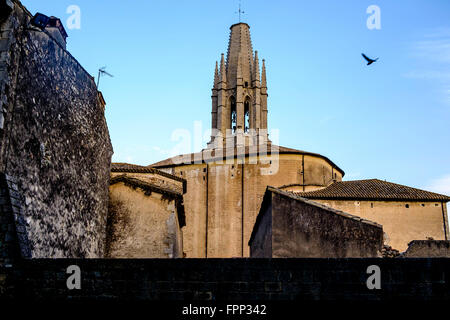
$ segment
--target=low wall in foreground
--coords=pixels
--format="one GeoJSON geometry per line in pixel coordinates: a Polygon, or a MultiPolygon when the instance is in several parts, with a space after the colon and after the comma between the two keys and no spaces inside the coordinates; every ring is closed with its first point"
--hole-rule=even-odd
{"type": "Polygon", "coordinates": [[[149,301],[154,300],[184,301],[189,300],[234,301],[242,299],[255,301],[304,299],[309,300],[382,300],[416,299],[425,300],[450,300],[450,259],[442,258],[424,258],[384,259],[380,258],[346,259],[256,259],[241,258],[237,259],[164,259],[133,260],[125,259],[111,260],[83,259],[32,260],[22,261],[14,265],[0,268],[0,299],[16,298],[30,300],[117,300],[149,301]],[[81,289],[69,290],[65,284],[69,276],[66,272],[69,265],[78,265],[81,270],[81,289]],[[379,266],[381,273],[381,289],[368,289],[366,283],[369,276],[366,269],[372,265],[379,266]]]}

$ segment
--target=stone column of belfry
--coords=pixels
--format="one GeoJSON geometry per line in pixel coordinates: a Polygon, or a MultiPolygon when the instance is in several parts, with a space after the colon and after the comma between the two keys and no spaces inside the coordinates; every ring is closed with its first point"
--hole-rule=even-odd
{"type": "Polygon", "coordinates": [[[236,108],[237,120],[236,139],[235,144],[240,146],[244,143],[243,136],[245,123],[244,110],[243,82],[242,67],[242,57],[239,51],[237,63],[236,87],[236,108]]]}
{"type": "MultiPolygon", "coordinates": [[[[259,62],[258,53],[259,52],[255,51],[252,86],[253,88],[253,105],[252,120],[253,126],[251,126],[251,129],[254,129],[256,134],[255,138],[259,137],[259,130],[261,127],[261,108],[260,83],[259,62]]],[[[256,140],[255,143],[259,143],[256,140]]]]}
{"type": "Polygon", "coordinates": [[[217,92],[219,81],[218,64],[217,60],[215,65],[214,80],[214,85],[212,89],[212,97],[211,95],[212,101],[212,111],[211,113],[212,129],[211,140],[215,136],[217,128],[217,113],[218,97],[217,92]]]}
{"type": "Polygon", "coordinates": [[[267,89],[266,70],[265,65],[265,61],[263,58],[262,63],[262,68],[261,85],[261,89],[260,93],[261,93],[260,99],[261,103],[261,129],[265,130],[266,131],[262,133],[265,137],[262,138],[267,138],[267,127],[268,129],[267,122],[268,111],[267,104],[267,100],[268,96],[267,89]]]}
{"type": "Polygon", "coordinates": [[[226,70],[223,52],[221,56],[220,69],[220,74],[218,86],[217,111],[218,109],[217,125],[217,129],[220,130],[220,134],[223,136],[225,135],[228,124],[229,113],[227,109],[227,92],[226,94],[227,85],[226,70]]]}

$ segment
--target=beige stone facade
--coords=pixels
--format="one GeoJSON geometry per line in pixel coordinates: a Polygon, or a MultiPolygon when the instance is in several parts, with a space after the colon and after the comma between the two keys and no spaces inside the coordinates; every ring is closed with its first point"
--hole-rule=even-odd
{"type": "Polygon", "coordinates": [[[110,187],[110,213],[116,213],[115,217],[108,222],[110,244],[107,251],[107,257],[114,258],[178,258],[183,256],[182,251],[182,235],[180,226],[178,220],[175,202],[174,200],[164,199],[162,194],[154,192],[147,196],[143,190],[130,188],[123,183],[118,183],[110,187]]]}
{"type": "Polygon", "coordinates": [[[183,200],[183,194],[185,190],[185,180],[167,174],[154,169],[124,164],[113,164],[111,183],[109,190],[109,206],[107,224],[106,249],[106,257],[111,258],[183,258],[183,245],[182,228],[185,224],[183,200]]]}
{"type": "MultiPolygon", "coordinates": [[[[446,205],[450,197],[402,185],[376,179],[360,180],[336,182],[325,188],[316,191],[300,192],[297,195],[368,220],[381,224],[385,233],[385,244],[400,251],[405,251],[412,240],[426,240],[430,238],[437,240],[449,240],[449,234],[448,219],[446,205]]],[[[296,191],[286,187],[285,191],[296,191]]]]}
{"type": "Polygon", "coordinates": [[[279,148],[279,154],[263,157],[253,156],[239,157],[221,161],[205,159],[201,164],[183,164],[177,165],[164,162],[157,164],[158,168],[174,174],[187,180],[187,191],[184,197],[184,203],[186,214],[186,226],[183,231],[184,239],[184,247],[187,257],[249,257],[249,251],[248,243],[267,185],[273,185],[281,186],[291,184],[302,185],[306,190],[323,188],[335,181],[341,181],[343,173],[338,167],[325,157],[287,148],[279,148]]]}
{"type": "Polygon", "coordinates": [[[315,199],[315,201],[331,207],[381,224],[385,233],[385,244],[386,244],[402,252],[406,250],[410,241],[415,240],[425,240],[428,238],[432,238],[436,240],[444,240],[448,239],[448,229],[445,231],[446,211],[446,203],[438,202],[408,201],[369,201],[347,200],[325,200],[315,199]]]}

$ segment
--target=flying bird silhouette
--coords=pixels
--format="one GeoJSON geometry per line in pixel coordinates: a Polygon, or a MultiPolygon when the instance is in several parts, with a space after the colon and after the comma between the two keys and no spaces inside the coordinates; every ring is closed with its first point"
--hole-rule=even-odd
{"type": "Polygon", "coordinates": [[[368,62],[367,65],[370,65],[378,60],[380,58],[372,59],[368,57],[363,53],[362,54],[362,55],[367,62],[368,62]]]}

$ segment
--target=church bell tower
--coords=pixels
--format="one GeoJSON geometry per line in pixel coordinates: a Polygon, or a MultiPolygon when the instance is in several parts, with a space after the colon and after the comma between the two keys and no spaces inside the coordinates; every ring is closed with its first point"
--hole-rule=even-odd
{"type": "Polygon", "coordinates": [[[211,140],[208,144],[208,148],[226,148],[234,146],[251,146],[268,143],[267,122],[267,92],[265,60],[262,60],[262,69],[260,75],[260,65],[257,51],[253,52],[249,25],[245,23],[239,23],[231,26],[230,36],[226,60],[222,52],[220,65],[216,62],[214,77],[214,85],[212,91],[212,131],[211,140]]]}

